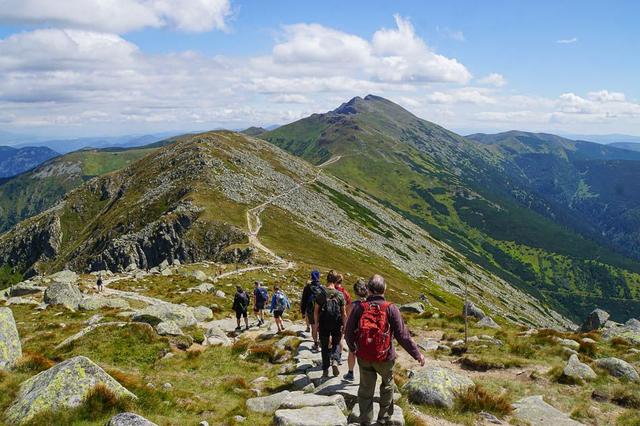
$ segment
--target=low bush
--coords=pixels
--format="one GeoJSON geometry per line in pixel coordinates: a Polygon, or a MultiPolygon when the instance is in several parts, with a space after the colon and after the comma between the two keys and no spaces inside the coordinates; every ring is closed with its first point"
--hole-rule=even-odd
{"type": "Polygon", "coordinates": [[[483,411],[502,416],[512,413],[512,402],[508,396],[503,393],[498,395],[491,392],[479,385],[475,385],[458,395],[456,399],[456,406],[460,411],[479,412],[483,411]]]}

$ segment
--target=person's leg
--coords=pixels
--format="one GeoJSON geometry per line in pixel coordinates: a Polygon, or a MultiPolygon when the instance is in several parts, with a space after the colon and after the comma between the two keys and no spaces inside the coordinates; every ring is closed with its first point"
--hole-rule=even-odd
{"type": "Polygon", "coordinates": [[[352,381],[354,380],[354,369],[356,360],[356,356],[353,352],[349,351],[348,356],[348,372],[344,377],[345,380],[352,381]]]}
{"type": "Polygon", "coordinates": [[[240,325],[241,311],[236,311],[237,329],[240,329],[241,327],[240,325]]]}
{"type": "Polygon", "coordinates": [[[340,345],[340,341],[342,337],[341,331],[338,327],[337,329],[331,331],[331,355],[332,363],[331,361],[334,376],[339,376],[338,362],[339,364],[341,346],[340,345]]]}
{"type": "Polygon", "coordinates": [[[323,376],[328,374],[328,370],[330,366],[330,351],[329,347],[330,341],[330,333],[326,333],[320,330],[319,334],[321,351],[322,361],[323,376]]]}
{"type": "Polygon", "coordinates": [[[390,419],[393,414],[394,405],[393,402],[393,369],[395,362],[393,361],[385,361],[387,362],[376,363],[374,365],[377,372],[382,378],[380,386],[380,402],[379,400],[380,409],[377,420],[384,425],[385,420],[390,419]]]}
{"type": "Polygon", "coordinates": [[[358,363],[360,375],[360,382],[358,392],[358,402],[360,413],[359,423],[366,425],[372,423],[373,419],[373,407],[375,388],[377,378],[377,374],[371,363],[359,359],[358,363]]]}
{"type": "Polygon", "coordinates": [[[311,328],[310,329],[309,317],[306,313],[304,316],[306,325],[306,331],[307,333],[310,332],[311,328]]]}
{"type": "Polygon", "coordinates": [[[317,325],[314,320],[312,323],[312,336],[315,346],[319,345],[318,344],[318,325],[317,325]]]}
{"type": "Polygon", "coordinates": [[[248,312],[245,310],[243,313],[244,320],[245,324],[246,330],[249,330],[249,323],[248,316],[248,312]]]}

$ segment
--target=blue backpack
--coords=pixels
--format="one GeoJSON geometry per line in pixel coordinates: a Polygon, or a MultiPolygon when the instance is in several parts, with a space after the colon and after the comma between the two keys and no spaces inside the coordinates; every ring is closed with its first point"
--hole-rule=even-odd
{"type": "Polygon", "coordinates": [[[285,311],[287,308],[287,299],[283,292],[277,292],[275,295],[275,309],[273,310],[280,311],[285,311]]]}
{"type": "Polygon", "coordinates": [[[266,288],[262,287],[260,287],[259,289],[258,287],[257,297],[259,302],[263,303],[267,301],[268,299],[268,292],[266,288]]]}

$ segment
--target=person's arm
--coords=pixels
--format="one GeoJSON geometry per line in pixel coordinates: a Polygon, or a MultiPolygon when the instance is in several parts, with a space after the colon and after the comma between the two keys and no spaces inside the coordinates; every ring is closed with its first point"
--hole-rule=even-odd
{"type": "Polygon", "coordinates": [[[276,299],[275,293],[272,297],[270,305],[270,311],[272,314],[275,307],[276,299]]]}
{"type": "Polygon", "coordinates": [[[344,332],[344,336],[349,349],[354,353],[356,349],[355,344],[356,335],[355,337],[357,327],[361,314],[362,310],[360,305],[356,305],[353,309],[347,319],[344,332]]]}
{"type": "Polygon", "coordinates": [[[309,296],[309,286],[305,286],[303,289],[300,306],[301,308],[301,312],[303,315],[306,314],[306,310],[309,296]]]}
{"type": "Polygon", "coordinates": [[[394,336],[400,345],[417,361],[424,365],[424,358],[416,344],[411,337],[409,331],[406,327],[399,310],[395,305],[392,304],[388,306],[388,313],[390,325],[394,336]]]}

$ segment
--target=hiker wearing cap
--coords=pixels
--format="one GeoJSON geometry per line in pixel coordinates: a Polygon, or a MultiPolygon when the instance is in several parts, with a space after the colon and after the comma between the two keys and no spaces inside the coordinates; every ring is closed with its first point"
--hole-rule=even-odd
{"type": "Polygon", "coordinates": [[[311,281],[308,286],[305,286],[301,301],[301,310],[307,319],[308,322],[311,326],[311,332],[314,343],[312,350],[316,352],[319,351],[318,332],[318,327],[314,316],[315,300],[318,294],[320,294],[323,290],[320,281],[320,272],[314,269],[311,273],[311,281]]]}
{"type": "Polygon", "coordinates": [[[250,297],[248,293],[243,290],[241,286],[236,286],[236,293],[234,297],[232,308],[235,312],[236,316],[237,324],[236,330],[241,330],[241,318],[244,318],[245,327],[247,331],[249,328],[248,319],[248,315],[247,311],[250,303],[250,297]]]}
{"type": "Polygon", "coordinates": [[[360,382],[358,392],[358,403],[360,411],[360,416],[358,420],[360,424],[370,424],[373,420],[373,404],[377,375],[381,376],[378,423],[387,425],[393,413],[393,369],[397,355],[391,342],[394,337],[403,348],[416,360],[423,366],[425,361],[404,323],[399,310],[395,305],[385,301],[384,294],[386,286],[383,276],[373,275],[367,284],[369,295],[365,301],[353,306],[352,312],[347,321],[345,329],[345,338],[350,350],[356,353],[360,375],[360,382]]]}
{"type": "Polygon", "coordinates": [[[264,319],[264,315],[263,311],[268,300],[268,292],[266,288],[262,286],[262,282],[259,281],[255,281],[253,294],[254,298],[254,303],[253,310],[256,317],[258,321],[258,327],[265,323],[264,319]]]}

